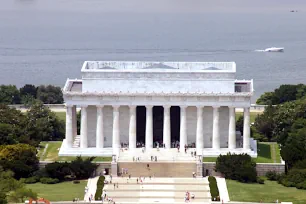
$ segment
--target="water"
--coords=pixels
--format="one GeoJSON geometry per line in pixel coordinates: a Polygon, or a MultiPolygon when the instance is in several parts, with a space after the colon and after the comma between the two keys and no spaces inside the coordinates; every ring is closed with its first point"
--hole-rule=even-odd
{"type": "Polygon", "coordinates": [[[52,84],[62,86],[67,78],[75,78],[80,77],[80,70],[84,60],[131,60],[178,61],[235,61],[237,65],[237,79],[254,79],[255,95],[253,101],[265,91],[270,91],[285,83],[306,83],[306,3],[301,0],[272,0],[268,2],[261,0],[254,2],[241,0],[221,1],[180,1],[168,0],[142,1],[138,0],[120,1],[76,0],[2,0],[0,10],[0,84],[14,84],[20,87],[27,83],[34,84],[52,84]],[[285,47],[285,53],[267,53],[254,51],[274,46],[285,47]],[[291,14],[290,10],[299,10],[291,14]]]}

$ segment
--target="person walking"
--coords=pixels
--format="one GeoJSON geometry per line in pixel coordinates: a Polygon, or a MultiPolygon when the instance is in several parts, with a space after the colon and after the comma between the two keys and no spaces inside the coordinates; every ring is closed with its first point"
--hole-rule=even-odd
{"type": "Polygon", "coordinates": [[[114,189],[115,191],[116,186],[115,182],[114,185],[114,189]]]}

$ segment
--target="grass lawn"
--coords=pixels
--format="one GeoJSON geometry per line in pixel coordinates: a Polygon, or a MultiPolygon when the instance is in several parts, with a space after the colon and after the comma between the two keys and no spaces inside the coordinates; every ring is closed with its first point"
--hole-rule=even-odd
{"type": "MultiPolygon", "coordinates": [[[[255,120],[257,116],[258,115],[262,113],[252,112],[250,112],[250,123],[256,122],[255,121],[255,120]]],[[[236,112],[236,122],[240,116],[243,116],[243,112],[236,112]]]]}
{"type": "Polygon", "coordinates": [[[277,143],[269,143],[261,142],[259,143],[258,144],[258,157],[255,159],[256,163],[281,163],[280,152],[280,151],[279,147],[277,143]]]}
{"type": "Polygon", "coordinates": [[[231,201],[254,202],[258,202],[263,201],[261,202],[274,203],[278,198],[279,202],[292,202],[295,204],[306,204],[306,190],[300,190],[292,187],[288,188],[283,186],[275,181],[270,181],[266,180],[264,184],[246,184],[231,180],[226,180],[230,199],[231,201]]]}
{"type": "MultiPolygon", "coordinates": [[[[57,142],[42,142],[42,145],[44,145],[48,144],[47,150],[46,151],[44,156],[43,154],[42,160],[45,161],[71,161],[75,159],[77,157],[62,157],[58,156],[59,149],[62,143],[61,141],[57,142]]],[[[112,158],[110,157],[97,157],[93,160],[98,162],[107,161],[111,161],[112,158]]],[[[44,149],[42,147],[37,155],[41,155],[44,149]]],[[[87,157],[81,157],[84,158],[89,158],[87,157]]]]}
{"type": "Polygon", "coordinates": [[[29,188],[38,193],[38,197],[41,197],[46,199],[50,201],[72,201],[74,197],[75,198],[79,198],[81,200],[85,199],[84,198],[84,189],[87,184],[87,180],[83,180],[78,184],[73,184],[72,181],[69,181],[56,184],[43,184],[39,183],[31,184],[26,184],[26,187],[29,188]]]}
{"type": "Polygon", "coordinates": [[[216,162],[217,158],[218,157],[203,157],[203,162],[216,162]]]}
{"type": "Polygon", "coordinates": [[[64,121],[66,120],[66,112],[54,112],[58,118],[64,121]]]}

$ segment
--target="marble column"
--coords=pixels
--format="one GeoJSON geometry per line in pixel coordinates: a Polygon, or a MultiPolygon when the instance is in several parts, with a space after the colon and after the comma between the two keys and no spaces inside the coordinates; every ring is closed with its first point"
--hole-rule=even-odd
{"type": "Polygon", "coordinates": [[[104,146],[104,136],[103,119],[103,105],[98,105],[97,108],[97,119],[96,136],[96,148],[103,148],[104,146]]]}
{"type": "Polygon", "coordinates": [[[87,148],[88,146],[87,129],[87,107],[88,107],[87,105],[83,105],[82,107],[81,105],[81,130],[80,147],[83,148],[87,148]]]}
{"type": "Polygon", "coordinates": [[[145,145],[146,149],[154,148],[153,147],[153,113],[152,109],[153,111],[153,106],[146,106],[146,123],[145,140],[145,145]]]}
{"type": "Polygon", "coordinates": [[[246,108],[244,108],[244,116],[243,137],[243,149],[246,150],[250,150],[250,108],[248,107],[246,108]]]}
{"type": "Polygon", "coordinates": [[[229,130],[228,143],[228,147],[230,150],[234,150],[236,147],[236,126],[235,122],[236,124],[235,117],[235,108],[233,107],[229,107],[229,130]]]}
{"type": "Polygon", "coordinates": [[[130,110],[130,114],[129,129],[129,149],[137,148],[136,147],[136,106],[129,106],[130,110]]]}
{"type": "Polygon", "coordinates": [[[203,106],[197,106],[197,121],[196,138],[196,143],[197,155],[202,155],[203,150],[204,146],[203,129],[203,106]]]}
{"type": "Polygon", "coordinates": [[[165,145],[166,150],[171,148],[171,126],[170,119],[171,121],[170,116],[170,106],[163,106],[164,110],[164,115],[163,132],[163,142],[165,145]]]}
{"type": "Polygon", "coordinates": [[[121,106],[113,106],[113,137],[112,146],[113,150],[117,150],[121,148],[120,139],[120,133],[119,116],[119,107],[121,106]]]}
{"type": "Polygon", "coordinates": [[[187,145],[187,124],[186,119],[187,121],[186,116],[186,108],[188,107],[184,106],[180,106],[180,147],[181,151],[184,151],[185,145],[187,145]]]}
{"type": "Polygon", "coordinates": [[[220,139],[219,122],[219,108],[221,107],[217,106],[214,106],[213,109],[213,133],[212,144],[212,148],[218,150],[220,149],[220,139]]]}
{"type": "Polygon", "coordinates": [[[66,105],[66,144],[68,148],[72,148],[73,144],[73,127],[72,106],[70,105],[66,105]]]}
{"type": "Polygon", "coordinates": [[[77,135],[77,113],[76,106],[75,104],[72,108],[72,116],[73,130],[73,137],[74,139],[77,135]]]}

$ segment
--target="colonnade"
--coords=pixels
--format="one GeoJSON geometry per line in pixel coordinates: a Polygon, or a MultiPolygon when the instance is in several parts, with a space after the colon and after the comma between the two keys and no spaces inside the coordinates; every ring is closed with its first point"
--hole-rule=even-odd
{"type": "MultiPolygon", "coordinates": [[[[73,137],[76,136],[76,106],[72,106],[68,105],[66,113],[66,141],[69,148],[73,148],[73,137]]],[[[145,147],[148,149],[153,148],[153,106],[146,106],[146,118],[145,141],[145,147]]],[[[203,122],[203,110],[204,106],[197,106],[196,145],[197,152],[202,152],[204,145],[203,122]]],[[[213,120],[212,143],[212,148],[217,150],[220,149],[220,139],[219,114],[220,106],[213,106],[213,120]]],[[[236,134],[235,107],[229,107],[229,115],[228,148],[231,150],[236,149],[236,134]]],[[[136,148],[136,106],[129,106],[129,149],[136,148]]],[[[96,144],[96,148],[104,148],[103,111],[103,105],[98,105],[97,108],[96,144]]],[[[171,106],[163,106],[164,110],[163,141],[166,149],[171,148],[171,143],[170,110],[171,106]]],[[[113,106],[113,128],[112,135],[113,133],[112,148],[120,148],[120,143],[119,106],[113,106]]],[[[81,113],[80,148],[88,148],[87,127],[87,106],[81,106],[81,113]]],[[[183,149],[187,143],[187,121],[186,110],[187,106],[180,106],[180,148],[183,149]]],[[[250,150],[250,108],[244,108],[243,141],[243,150],[250,150]]]]}

